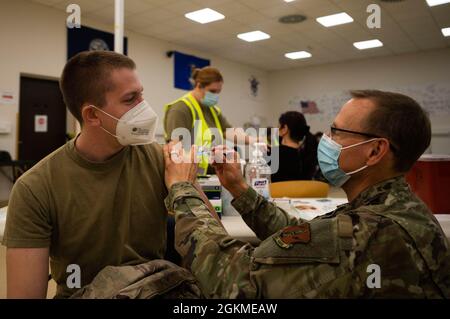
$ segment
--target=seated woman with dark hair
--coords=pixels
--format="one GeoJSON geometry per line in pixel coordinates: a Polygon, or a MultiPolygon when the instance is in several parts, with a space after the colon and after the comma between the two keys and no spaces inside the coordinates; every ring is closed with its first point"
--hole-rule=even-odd
{"type": "Polygon", "coordinates": [[[317,148],[318,144],[314,135],[311,134],[303,114],[295,111],[289,111],[281,115],[279,119],[279,133],[280,141],[279,146],[272,146],[272,152],[279,151],[279,169],[271,175],[272,182],[276,182],[294,180],[311,180],[316,173],[317,165],[317,148]],[[276,147],[280,148],[276,150],[276,147]]]}

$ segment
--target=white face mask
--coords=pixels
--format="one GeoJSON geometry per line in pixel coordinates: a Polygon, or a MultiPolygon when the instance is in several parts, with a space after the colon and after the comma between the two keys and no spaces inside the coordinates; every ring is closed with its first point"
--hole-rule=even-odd
{"type": "Polygon", "coordinates": [[[116,131],[115,135],[105,129],[101,126],[102,129],[109,134],[117,138],[117,139],[120,144],[125,146],[130,145],[140,145],[152,143],[155,139],[155,132],[158,120],[158,116],[147,102],[144,100],[124,114],[120,119],[113,116],[93,105],[90,105],[94,108],[109,116],[117,121],[116,131]]]}

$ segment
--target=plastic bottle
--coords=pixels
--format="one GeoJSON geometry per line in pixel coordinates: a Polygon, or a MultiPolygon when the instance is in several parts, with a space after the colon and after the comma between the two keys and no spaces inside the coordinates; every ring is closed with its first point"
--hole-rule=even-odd
{"type": "Polygon", "coordinates": [[[245,177],[248,184],[258,193],[267,199],[271,198],[270,197],[270,190],[269,186],[271,177],[271,170],[264,158],[264,155],[267,149],[267,145],[264,143],[254,143],[254,149],[251,155],[248,163],[245,168],[245,177]]]}

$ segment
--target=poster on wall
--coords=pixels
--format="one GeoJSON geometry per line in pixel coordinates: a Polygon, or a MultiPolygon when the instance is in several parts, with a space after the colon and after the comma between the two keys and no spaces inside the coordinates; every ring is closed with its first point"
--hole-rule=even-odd
{"type": "Polygon", "coordinates": [[[40,133],[44,133],[48,132],[48,116],[46,115],[35,115],[35,130],[33,131],[40,133]]]}
{"type": "MultiPolygon", "coordinates": [[[[81,28],[72,28],[74,29],[67,28],[67,49],[68,59],[79,53],[83,51],[114,51],[114,34],[112,33],[106,32],[85,26],[81,26],[81,28]]],[[[124,54],[127,55],[127,47],[128,41],[127,37],[124,37],[124,54]]]]}
{"type": "Polygon", "coordinates": [[[197,68],[202,68],[210,65],[210,60],[205,59],[190,55],[185,54],[178,52],[174,51],[169,53],[174,55],[174,87],[179,89],[186,90],[191,90],[193,87],[193,81],[192,77],[193,71],[197,68]]]}
{"type": "Polygon", "coordinates": [[[12,105],[17,104],[17,96],[14,92],[10,91],[0,91],[0,105],[12,105]]]}

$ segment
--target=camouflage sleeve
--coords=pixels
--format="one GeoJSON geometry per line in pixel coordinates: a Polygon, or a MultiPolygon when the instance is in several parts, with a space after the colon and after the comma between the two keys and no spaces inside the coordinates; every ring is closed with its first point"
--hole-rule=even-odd
{"type": "Polygon", "coordinates": [[[306,221],[304,220],[298,219],[290,215],[282,209],[276,206],[276,204],[270,202],[256,192],[253,188],[249,187],[247,191],[239,197],[234,199],[232,202],[233,207],[239,212],[246,223],[255,233],[260,240],[264,240],[276,232],[285,227],[292,225],[297,225],[306,221]]]}
{"type": "Polygon", "coordinates": [[[189,183],[178,183],[173,185],[166,200],[167,208],[176,213],[176,248],[183,258],[183,266],[189,269],[195,277],[202,292],[208,298],[298,298],[353,297],[361,295],[365,278],[359,280],[357,274],[361,273],[363,277],[367,277],[365,263],[355,263],[355,257],[351,257],[355,240],[367,243],[363,238],[354,237],[351,217],[341,222],[339,218],[318,218],[309,222],[301,223],[297,220],[288,218],[286,213],[260,198],[250,191],[237,199],[238,203],[253,198],[256,203],[248,203],[249,208],[241,207],[244,213],[251,214],[264,213],[267,209],[258,209],[261,205],[269,207],[273,214],[268,214],[265,218],[274,217],[281,228],[283,217],[285,225],[290,222],[298,224],[281,229],[262,242],[257,248],[230,237],[217,220],[212,217],[196,189],[189,183]]]}
{"type": "Polygon", "coordinates": [[[183,258],[183,266],[191,270],[198,281],[204,295],[209,298],[255,298],[257,290],[250,278],[250,269],[251,262],[250,258],[254,249],[251,245],[239,241],[230,237],[218,221],[211,216],[205,204],[197,191],[191,183],[183,182],[172,186],[166,201],[166,205],[169,211],[174,211],[176,218],[176,225],[175,244],[177,250],[183,258]]]}

